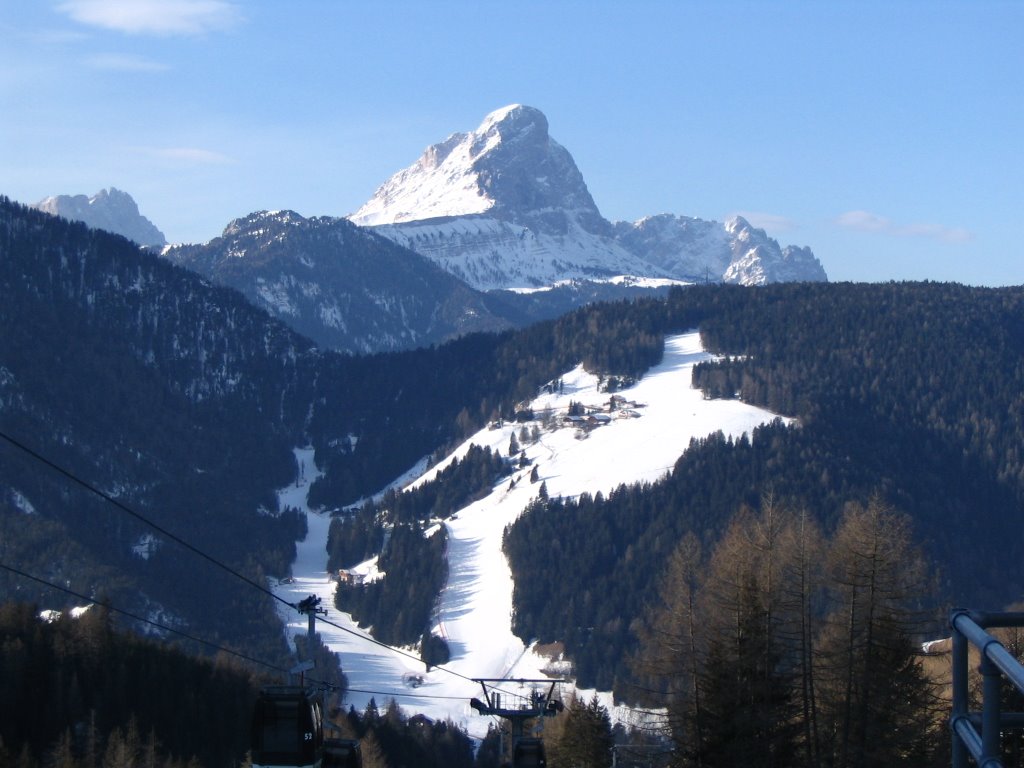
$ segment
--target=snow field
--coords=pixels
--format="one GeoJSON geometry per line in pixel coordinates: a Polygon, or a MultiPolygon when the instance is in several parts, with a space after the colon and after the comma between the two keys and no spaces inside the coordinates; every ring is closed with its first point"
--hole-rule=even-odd
{"type": "MultiPolygon", "coordinates": [[[[551,661],[536,654],[511,632],[513,581],[501,548],[503,532],[537,496],[542,480],[551,496],[575,497],[584,492],[606,494],[621,484],[656,481],[670,471],[693,437],[700,438],[719,430],[729,436],[740,436],[777,415],[737,401],[707,400],[691,386],[693,365],[712,358],[701,346],[698,332],[666,338],[664,359],[635,386],[618,394],[637,405],[638,418],[616,419],[585,432],[561,423],[571,400],[593,408],[604,408],[611,395],[597,392],[597,378],[578,367],[564,375],[562,392],[542,395],[533,401],[534,412],[551,411],[556,429],[542,432],[537,443],[520,440],[521,423],[480,430],[437,466],[425,472],[420,465],[407,475],[407,488],[428,481],[474,443],[506,454],[513,433],[533,464],[515,472],[512,489],[508,476],[497,483],[490,495],[456,512],[447,522],[449,580],[441,596],[433,631],[447,640],[453,658],[444,668],[426,673],[415,649],[404,649],[409,656],[369,643],[349,615],[333,609],[333,584],[326,573],[328,517],[308,510],[306,492],[317,474],[311,448],[295,450],[301,469],[297,484],[281,491],[281,502],[308,511],[309,535],[299,544],[291,583],[279,585],[274,592],[292,603],[316,593],[328,610],[328,619],[349,629],[345,631],[320,623],[317,628],[326,643],[339,654],[351,688],[345,703],[361,710],[373,696],[380,707],[392,697],[410,714],[420,712],[432,718],[449,718],[476,737],[485,735],[490,720],[471,711],[468,701],[482,692],[472,678],[542,678],[551,661]],[[413,673],[423,679],[415,689],[405,683],[413,673]],[[536,485],[528,480],[534,465],[540,477],[536,485]]],[[[306,618],[281,606],[289,636],[306,631],[306,618]]],[[[609,693],[602,701],[616,717],[628,716],[613,707],[609,693]]],[[[571,686],[562,686],[565,699],[571,686]]]]}

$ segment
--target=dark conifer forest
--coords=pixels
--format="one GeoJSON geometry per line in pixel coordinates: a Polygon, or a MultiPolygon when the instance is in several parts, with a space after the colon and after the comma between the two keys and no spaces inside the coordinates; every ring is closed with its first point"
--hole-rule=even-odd
{"type": "Polygon", "coordinates": [[[335,607],[351,614],[363,626],[373,626],[376,638],[397,645],[412,645],[429,636],[430,620],[447,576],[445,528],[439,527],[427,537],[424,533],[427,522],[446,519],[459,509],[489,493],[496,482],[511,471],[511,462],[486,448],[473,444],[461,459],[454,459],[430,481],[405,491],[388,490],[379,502],[368,501],[357,512],[335,518],[331,524],[328,542],[328,569],[333,572],[353,566],[378,554],[377,568],[385,574],[381,579],[364,584],[339,581],[335,599],[335,607]]]}
{"type": "Polygon", "coordinates": [[[630,628],[660,569],[635,566],[665,562],[668,552],[690,531],[707,546],[717,541],[731,515],[744,506],[757,509],[765,494],[809,511],[826,530],[834,530],[845,505],[880,494],[913,519],[915,535],[938,572],[934,608],[956,604],[1006,605],[1020,596],[1024,580],[1015,565],[1024,553],[1019,523],[1024,505],[1024,465],[1019,447],[1024,439],[1024,289],[975,289],[942,284],[891,284],[883,285],[780,285],[748,290],[724,285],[674,291],[664,308],[667,331],[698,323],[706,347],[726,357],[718,363],[699,366],[693,378],[709,397],[737,397],[798,419],[796,426],[768,425],[735,442],[716,435],[694,442],[665,481],[647,487],[623,487],[610,494],[540,502],[507,532],[506,547],[516,579],[516,627],[521,636],[540,640],[565,639],[584,683],[608,688],[620,680],[636,641],[630,628]],[[556,563],[559,578],[549,578],[556,563]]]}
{"type": "MultiPolygon", "coordinates": [[[[437,347],[366,357],[325,352],[226,288],[219,288],[117,237],[1,201],[0,224],[0,431],[12,439],[0,443],[0,563],[145,615],[163,615],[203,637],[245,648],[261,658],[286,665],[289,652],[269,598],[207,564],[17,446],[25,447],[205,551],[258,584],[287,575],[305,520],[279,503],[276,491],[296,479],[295,447],[313,446],[319,471],[310,501],[345,518],[331,533],[331,569],[344,568],[378,554],[388,576],[380,585],[349,592],[345,599],[379,625],[373,604],[387,603],[396,643],[419,639],[444,578],[444,537],[421,532],[500,480],[509,460],[479,451],[418,491],[350,510],[425,457],[441,454],[494,419],[511,419],[537,392],[580,363],[622,386],[660,360],[665,335],[699,328],[705,347],[721,359],[698,367],[693,382],[710,398],[738,398],[788,417],[734,441],[715,434],[694,442],[661,482],[568,498],[540,498],[506,533],[505,547],[515,578],[515,630],[524,640],[563,641],[580,681],[637,701],[644,633],[676,550],[687,540],[703,552],[716,553],[736,515],[763,515],[766,500],[812,519],[828,542],[840,541],[851,511],[876,505],[899,512],[930,576],[901,608],[915,611],[911,637],[955,604],[999,609],[1024,593],[1022,518],[1024,492],[1024,288],[986,289],[939,283],[722,285],[692,286],[652,299],[589,306],[520,331],[470,335],[437,347]]],[[[0,569],[0,596],[46,607],[55,600],[50,590],[0,569]]],[[[737,649],[708,643],[699,675],[710,675],[737,649]]],[[[807,745],[779,732],[780,750],[807,745]]],[[[905,646],[901,613],[895,647],[905,646]]]]}
{"type": "Polygon", "coordinates": [[[258,690],[258,679],[229,656],[201,660],[137,636],[114,631],[110,613],[97,605],[78,618],[67,616],[44,622],[30,604],[0,604],[0,643],[4,695],[0,699],[0,765],[37,765],[126,766],[142,764],[184,768],[193,758],[206,766],[236,766],[249,748],[249,721],[258,690]],[[131,762],[118,759],[121,754],[134,756],[131,762]]]}
{"type": "MultiPolygon", "coordinates": [[[[248,764],[251,718],[261,683],[282,681],[224,652],[213,658],[198,658],[167,647],[164,643],[115,630],[111,623],[111,613],[103,606],[95,606],[78,618],[65,615],[49,620],[40,619],[35,605],[0,603],[0,669],[4,695],[0,699],[0,765],[21,768],[56,766],[60,768],[237,768],[248,764]]],[[[472,742],[463,729],[450,722],[415,721],[392,701],[383,713],[373,704],[363,712],[330,710],[330,732],[360,739],[369,755],[365,765],[413,765],[441,768],[470,768],[475,764],[472,742]]]]}

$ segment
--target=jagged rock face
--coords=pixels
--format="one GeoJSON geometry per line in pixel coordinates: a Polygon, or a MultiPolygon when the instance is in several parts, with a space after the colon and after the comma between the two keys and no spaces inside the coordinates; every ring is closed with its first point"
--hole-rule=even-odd
{"type": "Polygon", "coordinates": [[[764,230],[753,228],[743,217],[736,217],[725,223],[725,229],[731,238],[733,258],[722,276],[725,282],[753,285],[777,282],[804,281],[822,282],[827,280],[824,270],[810,248],[794,246],[780,247],[777,241],[767,236],[764,230]]]}
{"type": "Polygon", "coordinates": [[[475,141],[494,147],[481,155],[477,164],[480,183],[494,201],[491,213],[497,218],[526,226],[537,232],[554,235],[568,235],[571,221],[588,233],[605,235],[611,233],[608,223],[600,214],[570,153],[549,136],[547,119],[540,111],[529,107],[518,106],[489,115],[483,126],[484,134],[475,141]]]}
{"type": "Polygon", "coordinates": [[[164,255],[172,261],[239,290],[250,299],[323,347],[358,353],[399,350],[423,346],[473,331],[502,329],[511,325],[489,311],[484,297],[422,256],[343,219],[324,217],[307,219],[291,211],[258,212],[229,223],[221,237],[201,246],[179,246],[166,249],[164,255]]]}
{"type": "Polygon", "coordinates": [[[618,242],[634,253],[641,254],[649,261],[669,274],[688,281],[720,280],[732,261],[733,251],[729,234],[720,223],[694,218],[663,214],[645,218],[633,223],[616,222],[615,233],[618,242]]]}
{"type": "Polygon", "coordinates": [[[427,149],[416,163],[391,177],[351,219],[357,224],[373,226],[383,235],[426,256],[478,290],[542,287],[567,279],[602,279],[624,274],[662,274],[613,240],[611,224],[601,216],[569,152],[548,136],[548,120],[538,109],[514,104],[489,114],[475,132],[457,133],[427,149]]]}
{"type": "Polygon", "coordinates": [[[557,234],[485,215],[425,220],[375,227],[380,234],[431,259],[443,268],[480,291],[547,287],[563,280],[604,280],[621,275],[667,276],[655,267],[623,247],[612,238],[588,232],[566,216],[568,231],[564,234],[557,234]]]}
{"type": "Polygon", "coordinates": [[[634,223],[617,223],[615,232],[619,242],[675,277],[698,282],[708,280],[749,285],[794,281],[826,281],[825,272],[809,248],[793,246],[781,247],[761,229],[754,228],[744,218],[737,216],[724,223],[664,214],[646,218],[634,223]]]}
{"type": "Polygon", "coordinates": [[[609,224],[600,214],[570,153],[549,136],[547,119],[538,109],[514,104],[489,114],[475,132],[453,134],[444,141],[429,147],[415,164],[391,177],[350,220],[363,225],[394,224],[443,217],[485,214],[498,220],[525,226],[541,234],[567,235],[572,221],[591,234],[609,234],[609,224]]]}
{"type": "Polygon", "coordinates": [[[83,195],[60,195],[48,197],[32,206],[44,212],[83,222],[89,226],[122,235],[141,245],[161,247],[166,244],[166,237],[150,220],[140,214],[137,204],[129,194],[111,187],[90,197],[83,195]]]}
{"type": "Polygon", "coordinates": [[[428,148],[416,163],[391,177],[350,220],[378,228],[379,233],[426,256],[479,290],[538,287],[569,279],[603,280],[618,275],[674,279],[684,282],[709,280],[756,284],[784,280],[826,280],[824,271],[808,248],[779,247],[778,243],[739,217],[727,224],[665,214],[614,226],[601,216],[570,153],[549,136],[547,119],[539,110],[518,104],[491,112],[476,131],[456,134],[428,148]]]}

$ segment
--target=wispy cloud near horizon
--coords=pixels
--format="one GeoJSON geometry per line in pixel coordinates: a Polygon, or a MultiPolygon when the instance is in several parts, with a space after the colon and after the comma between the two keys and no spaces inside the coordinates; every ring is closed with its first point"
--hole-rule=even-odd
{"type": "Polygon", "coordinates": [[[134,147],[133,150],[151,157],[181,165],[229,165],[235,163],[234,159],[220,152],[194,147],[134,147]]]}
{"type": "Polygon", "coordinates": [[[78,23],[133,34],[149,34],[165,36],[182,35],[198,35],[231,28],[243,20],[237,4],[223,0],[67,0],[58,5],[57,9],[78,23]]]}
{"type": "Polygon", "coordinates": [[[149,72],[164,72],[171,68],[166,64],[140,56],[128,54],[107,53],[94,55],[86,59],[86,64],[93,69],[111,71],[144,73],[149,72]]]}
{"type": "Polygon", "coordinates": [[[973,234],[965,228],[953,227],[932,223],[914,223],[907,225],[898,224],[883,216],[865,210],[855,210],[842,213],[833,220],[835,224],[843,228],[862,232],[875,233],[901,237],[923,237],[951,243],[965,243],[973,239],[973,234]]]}

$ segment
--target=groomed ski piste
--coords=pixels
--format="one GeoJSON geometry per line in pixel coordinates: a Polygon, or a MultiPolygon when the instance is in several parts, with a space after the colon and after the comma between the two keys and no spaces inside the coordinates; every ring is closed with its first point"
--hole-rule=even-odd
{"type": "MultiPolygon", "coordinates": [[[[630,418],[615,418],[585,432],[562,421],[571,401],[598,408],[609,402],[610,394],[598,391],[598,379],[579,366],[563,375],[561,392],[538,396],[531,405],[536,413],[551,411],[557,428],[541,431],[538,442],[520,441],[533,465],[514,473],[515,486],[510,489],[510,477],[498,481],[490,495],[454,513],[447,521],[449,578],[441,597],[433,631],[448,641],[452,659],[441,668],[426,672],[415,648],[400,649],[406,655],[363,639],[369,632],[333,606],[334,585],[326,570],[329,516],[309,510],[306,501],[309,484],[317,477],[312,448],[295,451],[301,468],[299,481],[281,492],[281,503],[307,510],[309,533],[299,544],[291,582],[274,587],[278,596],[293,603],[312,595],[321,596],[328,620],[346,627],[346,632],[319,621],[316,629],[326,644],[339,655],[351,688],[343,704],[362,711],[372,697],[382,709],[392,697],[409,715],[421,713],[433,719],[450,719],[476,737],[484,737],[491,718],[477,715],[468,702],[482,693],[476,678],[534,679],[547,677],[553,661],[539,655],[511,632],[513,580],[501,547],[503,532],[537,496],[543,480],[551,497],[575,497],[584,492],[606,494],[621,484],[656,481],[670,471],[691,440],[720,431],[735,438],[779,416],[735,400],[707,400],[691,385],[693,365],[714,358],[702,348],[697,331],[666,338],[663,362],[648,371],[636,385],[619,393],[634,406],[630,418]],[[537,465],[540,479],[531,484],[528,474],[537,465]]],[[[432,469],[415,468],[394,484],[405,489],[429,480],[474,443],[506,455],[513,433],[518,437],[523,424],[509,423],[477,432],[432,469]]],[[[306,632],[307,618],[282,606],[281,614],[289,637],[306,632]]],[[[628,720],[627,712],[612,707],[610,693],[600,697],[616,719],[628,720]]],[[[372,560],[361,567],[363,573],[374,575],[372,560]]],[[[518,686],[512,681],[501,688],[514,693],[518,686]]],[[[563,699],[570,695],[572,686],[561,686],[563,699]]],[[[587,699],[594,692],[580,691],[587,699]]]]}

